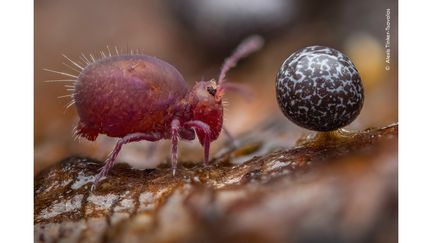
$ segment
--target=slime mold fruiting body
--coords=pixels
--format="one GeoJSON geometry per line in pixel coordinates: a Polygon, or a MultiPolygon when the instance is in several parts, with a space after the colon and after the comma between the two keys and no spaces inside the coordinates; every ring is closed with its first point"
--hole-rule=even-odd
{"type": "Polygon", "coordinates": [[[350,59],[342,53],[332,48],[320,46],[310,46],[297,51],[287,58],[282,65],[276,77],[276,90],[277,100],[284,115],[296,124],[307,129],[318,131],[332,131],[345,126],[352,122],[359,114],[362,108],[364,99],[363,87],[359,73],[350,59]]]}

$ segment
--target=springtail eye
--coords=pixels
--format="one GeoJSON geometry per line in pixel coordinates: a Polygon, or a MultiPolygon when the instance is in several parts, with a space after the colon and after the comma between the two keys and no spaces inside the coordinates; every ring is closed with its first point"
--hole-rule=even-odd
{"type": "Polygon", "coordinates": [[[215,96],[216,93],[216,89],[210,86],[206,88],[208,89],[207,90],[209,93],[210,94],[213,96],[215,96]]]}

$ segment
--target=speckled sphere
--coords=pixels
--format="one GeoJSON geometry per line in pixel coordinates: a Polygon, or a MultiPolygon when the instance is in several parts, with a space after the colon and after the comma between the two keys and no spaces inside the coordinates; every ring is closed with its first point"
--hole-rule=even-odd
{"type": "Polygon", "coordinates": [[[322,46],[311,46],[298,50],[287,58],[282,65],[276,77],[276,94],[279,105],[286,117],[298,125],[311,130],[320,131],[331,131],[345,126],[352,122],[359,114],[363,106],[364,96],[362,82],[358,71],[350,59],[341,52],[331,48],[322,46]]]}

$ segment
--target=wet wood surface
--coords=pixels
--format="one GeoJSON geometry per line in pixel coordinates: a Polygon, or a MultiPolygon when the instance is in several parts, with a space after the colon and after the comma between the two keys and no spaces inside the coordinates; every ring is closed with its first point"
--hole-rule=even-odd
{"type": "Polygon", "coordinates": [[[302,144],[288,148],[281,146],[267,146],[271,144],[282,145],[284,140],[279,135],[278,126],[266,124],[255,132],[239,138],[236,148],[230,147],[216,153],[210,167],[205,167],[200,163],[182,162],[174,177],[169,164],[163,164],[157,168],[141,170],[135,169],[124,163],[116,164],[107,178],[103,179],[95,191],[90,191],[91,184],[101,165],[100,161],[79,157],[70,157],[38,174],[35,179],[35,191],[34,232],[35,242],[246,242],[397,242],[397,147],[398,125],[394,124],[380,129],[372,129],[339,137],[322,137],[318,140],[304,140],[302,144]]]}

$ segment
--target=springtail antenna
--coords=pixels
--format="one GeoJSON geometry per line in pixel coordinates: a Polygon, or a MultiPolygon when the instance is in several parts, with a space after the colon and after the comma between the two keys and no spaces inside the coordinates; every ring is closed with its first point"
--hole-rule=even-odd
{"type": "Polygon", "coordinates": [[[263,46],[264,42],[263,38],[262,37],[257,35],[253,35],[243,40],[235,50],[231,56],[226,59],[221,69],[221,71],[217,82],[219,85],[223,83],[225,79],[226,75],[226,74],[231,68],[235,67],[238,61],[243,58],[258,50],[263,46]]]}

